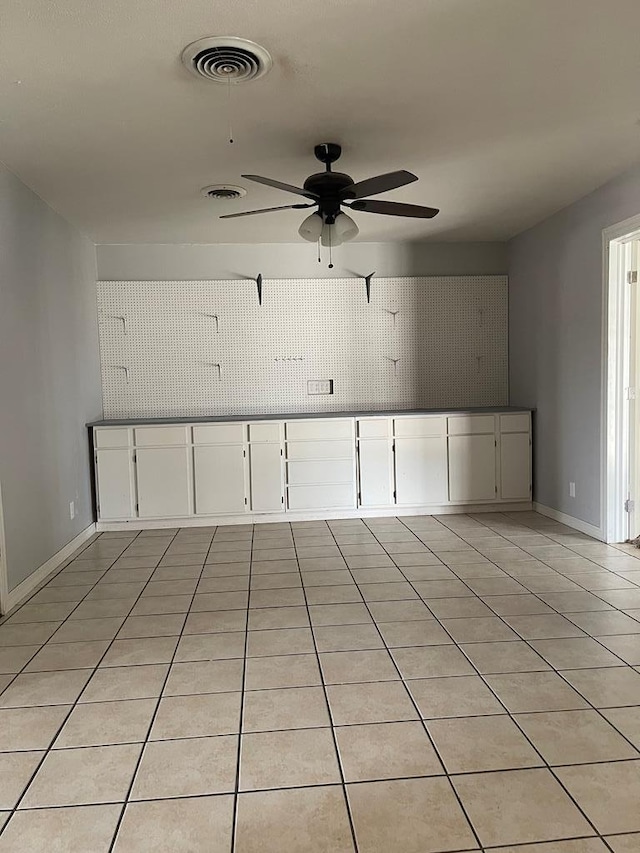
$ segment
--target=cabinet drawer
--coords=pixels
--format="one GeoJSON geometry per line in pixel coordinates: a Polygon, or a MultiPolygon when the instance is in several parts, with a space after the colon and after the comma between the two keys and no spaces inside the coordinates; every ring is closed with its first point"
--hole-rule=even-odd
{"type": "Polygon", "coordinates": [[[442,435],[446,435],[446,419],[443,417],[430,417],[418,418],[409,417],[405,418],[398,418],[394,420],[395,437],[412,437],[442,435]]]}
{"type": "Polygon", "coordinates": [[[315,461],[289,461],[287,468],[287,477],[289,485],[295,485],[340,483],[352,483],[354,479],[354,473],[353,462],[349,460],[319,460],[315,461]]]}
{"type": "Polygon", "coordinates": [[[500,430],[504,433],[529,432],[530,426],[530,417],[528,413],[522,413],[518,414],[500,415],[500,430]]]}
{"type": "Polygon", "coordinates": [[[162,426],[158,427],[143,427],[134,429],[135,441],[136,447],[167,446],[178,446],[188,444],[187,433],[187,427],[181,426],[169,427],[162,426]]]}
{"type": "Polygon", "coordinates": [[[249,425],[249,440],[252,442],[280,442],[280,422],[272,422],[270,423],[258,423],[249,425]]]}
{"type": "Polygon", "coordinates": [[[292,486],[288,487],[288,506],[290,510],[301,510],[345,508],[355,507],[355,491],[353,485],[349,484],[340,485],[311,485],[292,486]]]}
{"type": "Polygon", "coordinates": [[[94,430],[94,439],[95,447],[99,449],[110,448],[128,447],[129,443],[129,430],[126,428],[99,428],[94,430]]]}
{"type": "Polygon", "coordinates": [[[464,416],[448,417],[448,431],[449,435],[491,434],[495,433],[495,417],[492,415],[462,415],[464,416]]]}
{"type": "Polygon", "coordinates": [[[358,436],[361,438],[385,438],[389,436],[390,432],[391,420],[387,418],[379,418],[375,419],[366,419],[358,421],[358,436]]]}
{"type": "Polygon", "coordinates": [[[353,440],[339,440],[337,441],[323,441],[289,442],[287,445],[287,459],[291,461],[304,460],[321,460],[344,459],[353,459],[355,452],[353,440]]]}
{"type": "Polygon", "coordinates": [[[286,435],[288,440],[311,440],[318,439],[322,440],[341,439],[351,438],[353,435],[353,421],[345,419],[334,420],[332,419],[325,420],[305,421],[294,421],[286,423],[286,435]]]}
{"type": "Polygon", "coordinates": [[[196,426],[193,427],[193,440],[194,444],[234,444],[243,443],[245,433],[245,429],[243,423],[225,423],[223,424],[212,424],[196,426]]]}

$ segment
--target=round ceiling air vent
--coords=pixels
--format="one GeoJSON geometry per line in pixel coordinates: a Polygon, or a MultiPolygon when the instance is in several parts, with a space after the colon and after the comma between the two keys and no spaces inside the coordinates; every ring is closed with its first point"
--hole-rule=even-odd
{"type": "Polygon", "coordinates": [[[207,37],[190,44],[182,51],[182,61],[189,71],[200,78],[219,83],[242,83],[257,79],[267,73],[272,68],[272,59],[267,50],[252,41],[235,37],[207,37]]]}
{"type": "Polygon", "coordinates": [[[243,187],[235,185],[211,185],[201,188],[201,194],[205,197],[216,200],[234,200],[246,196],[247,192],[243,187]]]}

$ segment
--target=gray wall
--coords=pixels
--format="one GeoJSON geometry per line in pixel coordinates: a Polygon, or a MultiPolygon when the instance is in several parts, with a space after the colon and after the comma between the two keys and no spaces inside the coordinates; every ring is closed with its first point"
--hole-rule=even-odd
{"type": "Polygon", "coordinates": [[[223,245],[169,244],[106,244],[97,246],[98,279],[103,280],[205,280],[255,277],[259,273],[268,278],[317,278],[365,275],[375,270],[379,276],[462,275],[505,275],[507,268],[507,246],[503,243],[351,243],[334,250],[334,270],[328,270],[325,250],[321,265],[317,260],[315,245],[301,241],[289,244],[227,244],[223,245]]]}
{"type": "Polygon", "coordinates": [[[509,247],[510,314],[510,383],[512,404],[536,407],[534,497],[538,502],[600,528],[601,520],[601,393],[603,279],[602,275],[602,230],[640,213],[640,166],[614,179],[586,197],[511,240],[509,247]],[[576,482],[576,498],[569,498],[569,481],[576,482]]]}
{"type": "Polygon", "coordinates": [[[9,172],[0,167],[0,469],[9,581],[11,590],[92,522],[88,441],[84,423],[102,414],[95,300],[95,247],[9,172]],[[69,501],[75,500],[77,516],[70,520],[69,501]]]}

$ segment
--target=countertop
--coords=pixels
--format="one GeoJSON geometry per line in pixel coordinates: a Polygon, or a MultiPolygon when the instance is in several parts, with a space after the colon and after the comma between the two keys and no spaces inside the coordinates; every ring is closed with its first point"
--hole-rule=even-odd
{"type": "Polygon", "coordinates": [[[94,421],[87,424],[88,427],[188,424],[209,423],[275,421],[285,420],[378,417],[445,414],[486,414],[531,412],[531,408],[512,406],[495,407],[436,408],[426,409],[359,411],[289,413],[265,414],[245,414],[180,417],[112,419],[94,421]]]}

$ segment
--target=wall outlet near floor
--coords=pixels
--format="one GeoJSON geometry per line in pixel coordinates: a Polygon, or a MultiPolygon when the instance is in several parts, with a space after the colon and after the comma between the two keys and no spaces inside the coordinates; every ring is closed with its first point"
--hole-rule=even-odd
{"type": "Polygon", "coordinates": [[[74,519],[76,514],[75,501],[71,501],[69,504],[69,509],[70,519],[74,519]]]}
{"type": "Polygon", "coordinates": [[[569,482],[569,497],[574,498],[576,497],[576,486],[575,482],[569,482]]]}
{"type": "Polygon", "coordinates": [[[307,383],[307,395],[328,395],[333,394],[333,380],[309,380],[307,383]]]}

